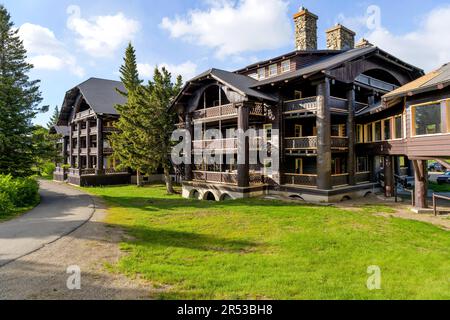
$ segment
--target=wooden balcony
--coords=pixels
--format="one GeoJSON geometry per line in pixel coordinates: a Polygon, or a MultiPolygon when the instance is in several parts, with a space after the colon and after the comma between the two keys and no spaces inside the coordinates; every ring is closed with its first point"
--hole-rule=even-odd
{"type": "Polygon", "coordinates": [[[398,88],[398,86],[381,80],[376,79],[372,77],[364,75],[361,75],[356,78],[356,82],[359,84],[365,85],[371,87],[377,88],[385,91],[388,92],[392,91],[398,88]]]}
{"type": "Polygon", "coordinates": [[[119,130],[117,128],[113,127],[104,127],[103,130],[104,133],[109,133],[118,132],[119,130]]]}
{"type": "MultiPolygon", "coordinates": [[[[92,175],[96,175],[96,169],[92,168],[86,168],[80,169],[72,168],[70,169],[69,170],[69,175],[72,176],[81,176],[92,175]]],[[[112,168],[109,168],[104,170],[104,174],[106,175],[123,174],[128,174],[128,170],[120,170],[112,168]]]]}
{"type": "MultiPolygon", "coordinates": [[[[193,180],[197,182],[213,183],[224,184],[237,185],[238,181],[237,180],[237,173],[216,172],[204,171],[193,171],[194,176],[193,180]]],[[[250,172],[250,185],[259,185],[264,184],[265,179],[263,175],[255,172],[250,172]]]]}
{"type": "Polygon", "coordinates": [[[113,148],[109,147],[105,148],[103,148],[103,153],[106,154],[112,154],[114,153],[113,148]]]}
{"type": "MultiPolygon", "coordinates": [[[[197,140],[193,141],[193,148],[195,153],[202,152],[206,150],[211,151],[238,152],[238,143],[239,143],[237,138],[230,138],[228,139],[223,139],[201,140],[197,140]]],[[[251,140],[250,146],[250,150],[260,150],[261,142],[264,140],[260,137],[256,137],[251,140]]]]}
{"type": "MultiPolygon", "coordinates": [[[[303,137],[285,138],[285,144],[284,148],[287,153],[305,153],[310,154],[308,153],[317,154],[318,140],[317,136],[311,136],[309,137],[303,137]]],[[[349,141],[347,137],[331,137],[331,148],[336,151],[340,150],[344,151],[348,149],[349,145],[349,141]]]]}
{"type": "Polygon", "coordinates": [[[96,155],[98,153],[98,149],[95,147],[91,147],[90,150],[90,154],[92,155],[96,155]]]}
{"type": "Polygon", "coordinates": [[[317,185],[317,175],[297,174],[293,174],[287,173],[282,175],[282,184],[289,185],[294,185],[312,187],[316,187],[317,185]]]}
{"type": "Polygon", "coordinates": [[[75,117],[75,120],[81,120],[89,118],[94,116],[96,114],[90,109],[85,111],[77,113],[75,117]]]}
{"type": "MultiPolygon", "coordinates": [[[[285,101],[284,106],[284,112],[285,118],[299,118],[307,116],[315,115],[317,111],[317,96],[307,98],[287,101],[285,101]]],[[[340,114],[344,113],[348,113],[348,105],[347,107],[348,100],[336,97],[330,97],[330,101],[329,101],[331,112],[340,114]]],[[[355,102],[355,107],[357,111],[369,105],[359,102],[355,102]]]]}
{"type": "MultiPolygon", "coordinates": [[[[228,119],[233,118],[237,118],[238,114],[238,110],[233,103],[225,105],[203,109],[193,112],[192,117],[194,121],[198,121],[202,122],[220,120],[228,119]]],[[[251,106],[249,112],[250,116],[256,116],[265,117],[265,109],[263,103],[256,103],[251,106]]]]}

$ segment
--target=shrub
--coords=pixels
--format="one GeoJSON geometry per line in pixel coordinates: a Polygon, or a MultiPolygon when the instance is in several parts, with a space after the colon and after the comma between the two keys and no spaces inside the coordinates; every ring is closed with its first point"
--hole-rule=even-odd
{"type": "Polygon", "coordinates": [[[18,207],[24,207],[29,206],[35,204],[37,199],[39,187],[37,181],[31,178],[13,178],[9,175],[5,176],[0,175],[0,193],[6,195],[13,206],[18,207]]]}
{"type": "Polygon", "coordinates": [[[48,162],[50,163],[46,163],[42,166],[42,170],[45,175],[53,175],[54,171],[55,171],[56,167],[54,163],[48,162]]]}
{"type": "Polygon", "coordinates": [[[0,192],[0,215],[10,212],[13,208],[13,205],[9,198],[8,194],[4,193],[5,192],[0,192]]]}

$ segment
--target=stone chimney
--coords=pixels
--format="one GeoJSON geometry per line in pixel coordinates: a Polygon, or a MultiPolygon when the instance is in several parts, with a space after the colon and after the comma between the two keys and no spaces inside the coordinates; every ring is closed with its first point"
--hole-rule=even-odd
{"type": "Polygon", "coordinates": [[[299,12],[294,15],[295,29],[295,45],[297,50],[317,50],[317,24],[318,16],[310,12],[306,9],[302,7],[299,12]]]}
{"type": "Polygon", "coordinates": [[[356,33],[338,23],[336,26],[326,31],[326,35],[327,49],[332,50],[349,50],[355,48],[355,39],[356,33]]]}
{"type": "Polygon", "coordinates": [[[367,39],[363,38],[356,44],[356,48],[360,48],[371,47],[374,45],[370,43],[367,39]]]}

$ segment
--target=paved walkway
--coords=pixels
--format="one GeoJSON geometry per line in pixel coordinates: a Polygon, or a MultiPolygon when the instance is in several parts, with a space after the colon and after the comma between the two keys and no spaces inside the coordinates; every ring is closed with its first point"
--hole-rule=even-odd
{"type": "Polygon", "coordinates": [[[41,204],[26,214],[16,219],[4,223],[0,223],[0,267],[4,266],[18,259],[36,251],[72,232],[88,221],[94,213],[95,209],[94,202],[90,196],[68,186],[47,181],[40,181],[41,204]]]}

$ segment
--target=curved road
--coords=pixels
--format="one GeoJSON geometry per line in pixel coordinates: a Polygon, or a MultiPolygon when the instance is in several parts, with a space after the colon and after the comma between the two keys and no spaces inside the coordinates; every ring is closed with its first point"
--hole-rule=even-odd
{"type": "Polygon", "coordinates": [[[72,232],[77,229],[89,220],[95,211],[95,205],[91,197],[79,191],[62,184],[46,181],[40,181],[41,204],[26,214],[16,219],[4,223],[0,223],[0,267],[4,266],[18,259],[36,251],[72,232]]]}

